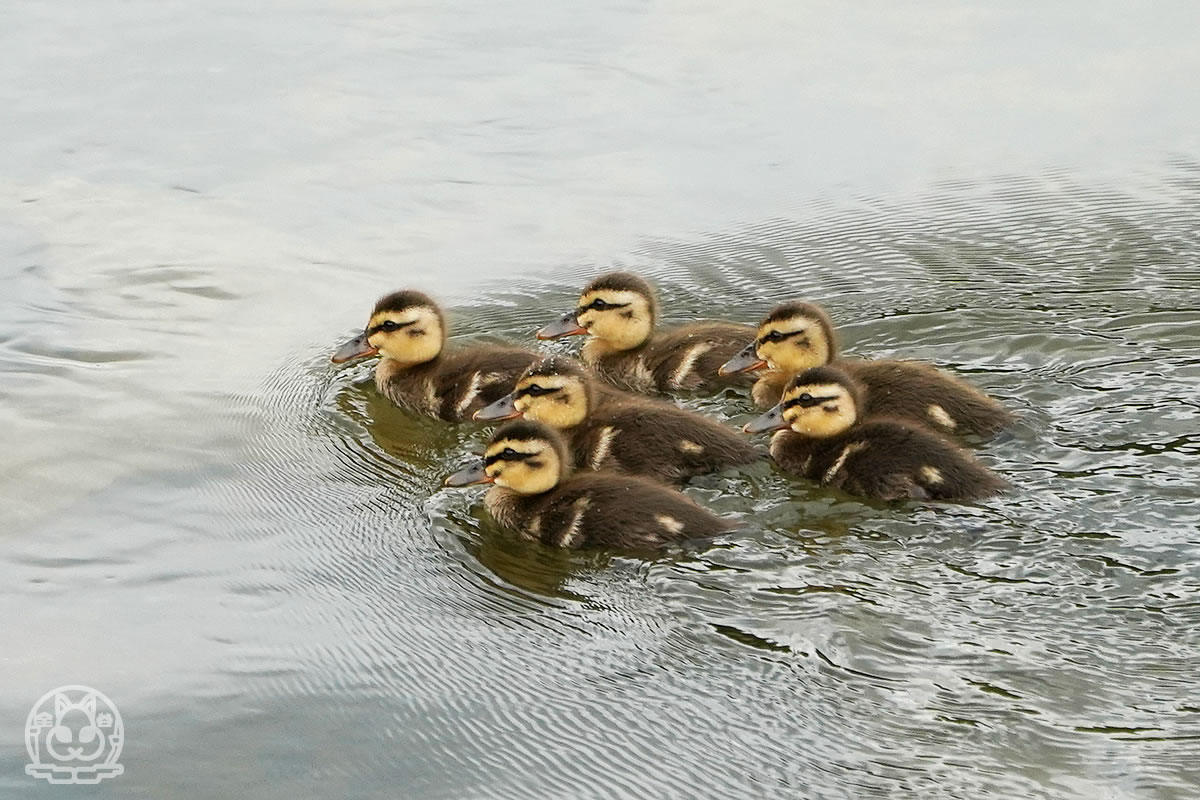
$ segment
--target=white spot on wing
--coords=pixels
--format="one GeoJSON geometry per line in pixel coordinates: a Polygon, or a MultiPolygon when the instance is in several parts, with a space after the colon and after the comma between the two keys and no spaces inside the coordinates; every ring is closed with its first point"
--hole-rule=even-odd
{"type": "Polygon", "coordinates": [[[937,404],[932,404],[927,407],[927,412],[932,420],[939,425],[950,430],[956,428],[956,423],[952,416],[941,406],[937,404]]]}
{"type": "Polygon", "coordinates": [[[570,523],[563,531],[558,540],[558,546],[566,548],[574,547],[581,541],[583,516],[590,503],[590,498],[582,497],[573,502],[573,515],[570,523]]]}
{"type": "Polygon", "coordinates": [[[709,343],[700,343],[691,347],[683,356],[679,364],[672,374],[670,381],[673,388],[678,389],[683,386],[683,382],[689,372],[694,368],[696,360],[702,355],[712,349],[713,345],[709,343]]]}
{"type": "Polygon", "coordinates": [[[601,432],[599,439],[589,461],[590,467],[594,470],[599,469],[610,452],[613,440],[617,434],[617,430],[611,426],[606,426],[601,432]]]}
{"type": "Polygon", "coordinates": [[[462,417],[471,404],[479,394],[481,383],[481,373],[477,371],[471,375],[471,379],[456,407],[457,416],[462,417]]]}
{"type": "Polygon", "coordinates": [[[434,416],[438,416],[440,404],[438,400],[436,389],[432,380],[427,380],[424,387],[424,397],[427,413],[434,416]]]}
{"type": "Polygon", "coordinates": [[[691,440],[684,439],[679,442],[679,447],[682,451],[695,454],[702,453],[704,449],[703,446],[691,440]]]}
{"type": "Polygon", "coordinates": [[[848,458],[852,455],[867,449],[868,443],[859,441],[861,442],[853,442],[845,446],[835,462],[826,472],[822,478],[821,482],[827,484],[833,481],[837,474],[843,467],[848,458]]]}
{"type": "Polygon", "coordinates": [[[935,467],[928,465],[920,467],[919,473],[924,482],[931,485],[936,485],[942,483],[943,476],[940,470],[935,467]]]}
{"type": "Polygon", "coordinates": [[[643,357],[639,355],[633,366],[632,384],[642,390],[651,391],[656,388],[653,372],[648,368],[643,357]]]}
{"type": "Polygon", "coordinates": [[[677,535],[682,532],[684,528],[684,524],[677,519],[669,515],[663,514],[657,514],[655,518],[670,534],[677,535]]]}

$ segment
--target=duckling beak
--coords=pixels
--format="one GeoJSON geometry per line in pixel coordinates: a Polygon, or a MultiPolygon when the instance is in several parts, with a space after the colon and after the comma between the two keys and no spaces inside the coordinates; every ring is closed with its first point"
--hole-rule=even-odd
{"type": "Polygon", "coordinates": [[[757,356],[757,342],[752,342],[741,351],[722,365],[718,371],[718,375],[725,376],[754,371],[767,367],[766,361],[757,356]]]}
{"type": "Polygon", "coordinates": [[[743,427],[743,431],[747,433],[758,433],[788,428],[790,427],[783,416],[781,403],[774,407],[756,419],[748,423],[743,427]]]}
{"type": "Polygon", "coordinates": [[[472,419],[479,421],[494,421],[510,419],[523,416],[521,412],[515,407],[515,393],[510,393],[504,397],[475,412],[472,419]]]}
{"type": "Polygon", "coordinates": [[[587,329],[579,325],[576,312],[572,311],[537,331],[536,336],[538,340],[550,340],[573,335],[580,335],[588,333],[587,329]]]}
{"type": "Polygon", "coordinates": [[[488,484],[493,483],[494,479],[486,474],[484,464],[481,462],[456,472],[445,478],[444,485],[450,487],[462,487],[477,484],[488,484]]]}
{"type": "Polygon", "coordinates": [[[378,348],[372,346],[368,341],[366,331],[342,344],[331,357],[332,363],[342,363],[356,358],[374,355],[379,352],[378,348]]]}

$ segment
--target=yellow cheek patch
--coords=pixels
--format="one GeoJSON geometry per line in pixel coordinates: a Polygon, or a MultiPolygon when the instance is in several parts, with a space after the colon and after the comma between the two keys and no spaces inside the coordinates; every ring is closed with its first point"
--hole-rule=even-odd
{"type": "Polygon", "coordinates": [[[789,319],[779,320],[760,326],[756,340],[760,342],[757,348],[758,355],[776,367],[790,371],[801,371],[810,367],[822,365],[829,361],[831,349],[827,334],[821,325],[806,317],[797,317],[789,319]],[[788,338],[775,342],[761,341],[775,331],[788,338]]]}
{"type": "Polygon", "coordinates": [[[806,393],[814,398],[833,398],[812,406],[793,405],[784,409],[784,419],[795,431],[811,436],[824,437],[837,435],[853,425],[856,419],[856,409],[852,398],[844,388],[837,384],[818,384],[798,387],[787,392],[783,403],[794,402],[806,393]]]}

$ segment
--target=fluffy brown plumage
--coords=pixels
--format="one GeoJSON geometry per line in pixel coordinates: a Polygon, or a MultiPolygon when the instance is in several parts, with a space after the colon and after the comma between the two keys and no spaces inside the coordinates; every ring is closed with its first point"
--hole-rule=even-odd
{"type": "Polygon", "coordinates": [[[769,452],[777,464],[789,473],[862,496],[889,501],[913,498],[971,502],[996,494],[1007,488],[1007,483],[981,464],[967,451],[935,433],[899,419],[874,417],[859,418],[857,409],[862,407],[863,389],[848,373],[833,367],[819,367],[805,371],[792,380],[786,388],[780,405],[746,427],[749,431],[788,427],[773,436],[769,452]]]}
{"type": "Polygon", "coordinates": [[[659,548],[671,542],[715,536],[734,527],[685,496],[654,481],[638,477],[599,472],[572,472],[565,442],[557,431],[540,423],[522,420],[501,426],[491,438],[483,464],[460,471],[446,480],[451,486],[486,481],[494,484],[485,497],[485,506],[500,524],[549,545],[570,548],[601,546],[638,549],[659,548]]]}
{"type": "Polygon", "coordinates": [[[380,392],[398,406],[414,412],[454,422],[470,419],[474,412],[508,393],[521,373],[540,356],[536,353],[512,347],[489,345],[448,351],[446,347],[447,326],[441,309],[431,298],[419,292],[403,291],[385,296],[378,301],[363,333],[343,345],[332,359],[337,362],[378,353],[382,358],[375,371],[375,382],[380,392]]]}
{"type": "Polygon", "coordinates": [[[807,368],[828,364],[839,368],[857,380],[865,390],[865,416],[890,416],[908,420],[941,432],[991,436],[1012,422],[1011,414],[998,402],[964,381],[926,363],[914,361],[845,359],[839,356],[836,332],[827,313],[817,304],[793,301],[777,306],[760,324],[753,344],[740,354],[743,368],[766,362],[771,367],[752,388],[753,400],[763,408],[778,403],[783,389],[794,375],[807,368]],[[746,354],[753,349],[758,359],[748,358],[746,354]]]}
{"type": "Polygon", "coordinates": [[[512,394],[476,414],[478,419],[506,418],[517,415],[557,427],[566,438],[576,466],[648,477],[672,483],[761,459],[758,449],[724,425],[702,415],[665,402],[628,394],[598,384],[581,365],[570,359],[552,356],[532,365],[518,381],[512,394]]]}
{"type": "Polygon", "coordinates": [[[731,385],[748,385],[749,379],[739,375],[719,376],[718,368],[741,348],[755,332],[750,326],[721,322],[703,322],[657,331],[658,305],[653,287],[639,276],[626,272],[613,272],[598,277],[583,289],[575,312],[539,331],[539,338],[556,338],[566,335],[589,334],[581,353],[582,360],[607,382],[622,389],[644,393],[687,391],[712,392],[731,385]]]}

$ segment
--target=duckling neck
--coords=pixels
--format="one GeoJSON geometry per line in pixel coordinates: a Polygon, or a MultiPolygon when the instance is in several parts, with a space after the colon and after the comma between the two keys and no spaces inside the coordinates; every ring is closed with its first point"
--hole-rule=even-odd
{"type": "Polygon", "coordinates": [[[784,471],[803,477],[809,477],[815,455],[829,444],[829,440],[811,437],[789,430],[778,431],[772,438],[768,449],[772,458],[784,471]]]}
{"type": "Polygon", "coordinates": [[[587,363],[594,363],[602,359],[617,356],[623,356],[636,354],[645,348],[649,341],[649,337],[632,346],[622,347],[612,341],[590,336],[581,349],[581,357],[587,363]]]}
{"type": "Polygon", "coordinates": [[[532,498],[501,486],[493,486],[486,494],[484,500],[485,507],[497,522],[505,528],[520,530],[524,528],[523,523],[528,516],[532,498]]]}
{"type": "Polygon", "coordinates": [[[376,367],[376,381],[384,382],[396,379],[417,377],[434,372],[438,369],[443,359],[440,354],[429,360],[415,363],[405,363],[389,357],[382,358],[376,367]]]}

